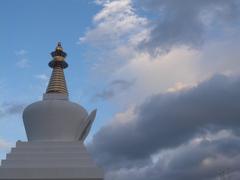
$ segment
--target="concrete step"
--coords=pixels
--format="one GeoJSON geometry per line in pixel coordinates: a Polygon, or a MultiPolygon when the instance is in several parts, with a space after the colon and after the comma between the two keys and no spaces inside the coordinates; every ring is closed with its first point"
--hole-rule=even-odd
{"type": "Polygon", "coordinates": [[[47,152],[51,153],[52,152],[59,153],[57,152],[68,153],[74,153],[83,152],[81,153],[87,152],[84,148],[68,147],[61,148],[57,147],[50,147],[52,148],[47,147],[31,148],[20,148],[16,147],[18,148],[13,148],[11,149],[11,153],[42,153],[47,152]]]}
{"type": "Polygon", "coordinates": [[[61,142],[53,142],[55,141],[51,142],[40,141],[38,142],[34,141],[30,142],[23,142],[19,141],[16,143],[16,147],[20,148],[29,147],[37,147],[35,148],[40,147],[80,147],[85,148],[82,142],[81,141],[67,142],[69,141],[61,142]]]}
{"type": "Polygon", "coordinates": [[[87,167],[96,166],[96,165],[92,160],[88,159],[50,159],[46,160],[42,159],[38,159],[36,160],[3,160],[2,163],[2,167],[30,167],[28,168],[35,167],[87,167]]]}
{"type": "Polygon", "coordinates": [[[77,149],[86,151],[86,148],[82,146],[69,146],[65,145],[67,146],[17,146],[12,148],[23,149],[31,149],[35,150],[36,149],[41,149],[39,148],[44,149],[77,149]]]}
{"type": "Polygon", "coordinates": [[[41,158],[46,159],[51,158],[49,159],[60,158],[82,158],[89,157],[89,154],[87,152],[81,153],[83,152],[71,153],[60,153],[62,152],[55,153],[49,152],[45,152],[43,153],[11,153],[7,154],[6,159],[30,159],[30,158],[34,159],[41,158]]]}
{"type": "Polygon", "coordinates": [[[68,147],[72,146],[70,147],[84,147],[83,143],[80,141],[34,141],[26,142],[18,141],[16,144],[17,147],[29,147],[34,146],[38,147],[39,146],[47,146],[52,147],[50,146],[57,147],[63,147],[61,146],[65,147],[68,146],[68,147]]]}
{"type": "Polygon", "coordinates": [[[60,167],[56,168],[33,168],[35,167],[30,168],[26,168],[22,167],[23,168],[0,168],[0,180],[7,180],[5,179],[12,180],[31,180],[35,179],[41,180],[39,179],[57,180],[55,179],[64,180],[68,180],[72,179],[77,180],[103,180],[104,178],[104,174],[102,169],[95,167],[86,167],[76,168],[72,167],[68,168],[64,168],[60,167]]]}

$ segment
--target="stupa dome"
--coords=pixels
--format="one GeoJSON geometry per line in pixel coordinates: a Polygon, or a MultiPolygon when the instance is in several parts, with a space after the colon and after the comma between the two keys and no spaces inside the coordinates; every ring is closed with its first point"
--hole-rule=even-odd
{"type": "Polygon", "coordinates": [[[74,141],[79,140],[83,130],[83,127],[86,122],[88,115],[87,111],[81,106],[75,103],[62,99],[57,99],[55,96],[55,99],[45,99],[41,101],[36,102],[26,107],[23,113],[23,119],[27,135],[29,141],[74,141]]]}

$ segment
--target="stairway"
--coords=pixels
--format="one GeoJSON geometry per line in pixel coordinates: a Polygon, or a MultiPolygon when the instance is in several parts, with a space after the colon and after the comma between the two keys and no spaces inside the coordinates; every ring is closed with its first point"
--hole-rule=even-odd
{"type": "Polygon", "coordinates": [[[2,160],[2,164],[0,168],[0,180],[6,179],[11,180],[39,180],[44,179],[55,180],[59,179],[64,180],[103,180],[103,171],[97,167],[95,163],[91,158],[86,149],[81,141],[75,142],[22,142],[18,141],[15,148],[12,148],[10,153],[7,155],[6,160],[2,160]]]}

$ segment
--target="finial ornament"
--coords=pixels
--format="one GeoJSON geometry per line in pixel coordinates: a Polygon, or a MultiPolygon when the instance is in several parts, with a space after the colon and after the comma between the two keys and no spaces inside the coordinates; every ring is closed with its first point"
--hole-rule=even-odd
{"type": "Polygon", "coordinates": [[[63,49],[61,45],[61,42],[58,42],[57,45],[56,50],[60,50],[63,51],[63,49]]]}
{"type": "Polygon", "coordinates": [[[51,56],[53,57],[53,60],[49,62],[49,66],[52,68],[57,65],[59,65],[64,69],[68,67],[68,65],[65,61],[65,59],[67,55],[67,53],[63,51],[63,49],[61,43],[62,42],[58,42],[56,47],[55,50],[56,51],[51,52],[51,56]]]}

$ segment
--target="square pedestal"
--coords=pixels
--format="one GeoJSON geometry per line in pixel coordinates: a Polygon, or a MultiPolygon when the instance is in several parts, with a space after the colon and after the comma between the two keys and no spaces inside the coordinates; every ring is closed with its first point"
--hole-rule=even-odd
{"type": "Polygon", "coordinates": [[[102,169],[98,168],[88,153],[82,142],[77,142],[16,142],[16,148],[12,148],[11,152],[7,155],[6,160],[2,160],[2,164],[0,168],[0,180],[47,180],[45,179],[52,180],[104,180],[104,174],[102,169]]]}

